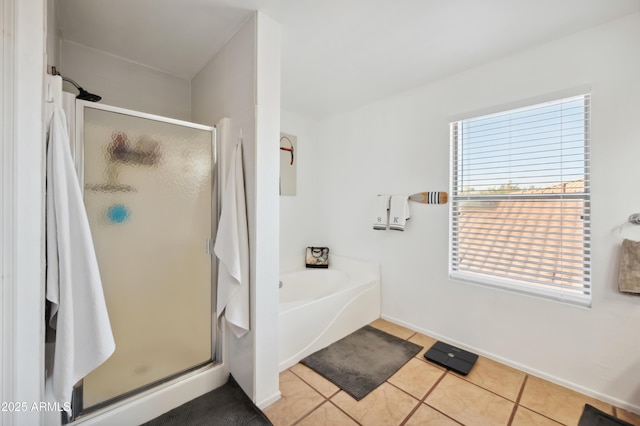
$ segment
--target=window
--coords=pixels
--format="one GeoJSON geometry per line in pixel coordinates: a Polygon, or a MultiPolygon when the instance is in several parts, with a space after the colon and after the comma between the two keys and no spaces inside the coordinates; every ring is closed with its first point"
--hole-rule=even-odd
{"type": "Polygon", "coordinates": [[[591,297],[590,266],[590,162],[589,143],[590,95],[583,95],[451,123],[451,199],[450,278],[466,280],[589,306],[591,297]]]}

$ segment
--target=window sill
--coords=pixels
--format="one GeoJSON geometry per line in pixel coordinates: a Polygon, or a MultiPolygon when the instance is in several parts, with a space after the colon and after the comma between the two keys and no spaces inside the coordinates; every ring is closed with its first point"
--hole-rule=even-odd
{"type": "Polygon", "coordinates": [[[522,295],[561,303],[584,308],[591,308],[591,295],[569,294],[547,289],[524,285],[483,277],[477,275],[453,271],[449,271],[449,278],[453,280],[494,289],[514,294],[522,295]]]}

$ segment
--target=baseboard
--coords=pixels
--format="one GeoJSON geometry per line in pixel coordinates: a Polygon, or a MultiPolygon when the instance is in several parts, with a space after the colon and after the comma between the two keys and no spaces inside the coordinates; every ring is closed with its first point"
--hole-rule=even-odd
{"type": "Polygon", "coordinates": [[[443,341],[466,350],[476,353],[492,360],[556,384],[616,406],[631,412],[640,413],[640,407],[629,403],[595,391],[557,377],[544,372],[482,350],[451,338],[415,325],[382,313],[381,318],[386,320],[411,329],[415,331],[443,341]]]}
{"type": "Polygon", "coordinates": [[[262,410],[267,407],[279,400],[281,397],[281,392],[279,391],[268,397],[256,404],[257,407],[262,410]]]}

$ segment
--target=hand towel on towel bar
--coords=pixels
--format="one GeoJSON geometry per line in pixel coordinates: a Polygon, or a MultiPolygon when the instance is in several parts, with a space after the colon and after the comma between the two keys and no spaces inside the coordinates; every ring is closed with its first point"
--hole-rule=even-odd
{"type": "Polygon", "coordinates": [[[57,106],[52,115],[48,136],[46,186],[46,251],[47,255],[46,298],[52,303],[49,323],[56,331],[56,336],[52,383],[53,393],[58,403],[70,405],[72,390],[75,384],[110,357],[116,348],[109,319],[96,257],[80,186],[71,156],[64,112],[57,106]]]}
{"type": "Polygon", "coordinates": [[[618,280],[619,291],[630,293],[640,293],[640,242],[625,239],[622,243],[622,249],[620,261],[619,282],[618,280]]]}
{"type": "Polygon", "coordinates": [[[393,230],[404,231],[405,228],[406,220],[410,218],[409,204],[408,199],[408,195],[395,195],[391,197],[390,203],[389,222],[389,227],[393,230]]]}
{"type": "Polygon", "coordinates": [[[222,210],[218,228],[214,251],[220,261],[218,277],[217,304],[217,313],[218,319],[224,312],[227,323],[237,337],[241,337],[249,331],[250,327],[249,304],[249,260],[248,231],[242,157],[242,145],[239,141],[233,153],[222,199],[222,210]]]}
{"type": "Polygon", "coordinates": [[[389,216],[389,205],[390,195],[378,195],[376,199],[375,210],[373,220],[373,230],[386,230],[388,226],[389,216]]]}

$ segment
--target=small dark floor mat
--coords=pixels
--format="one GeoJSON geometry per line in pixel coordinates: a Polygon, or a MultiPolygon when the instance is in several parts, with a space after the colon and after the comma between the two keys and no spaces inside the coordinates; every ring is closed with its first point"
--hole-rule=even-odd
{"type": "Polygon", "coordinates": [[[185,425],[196,426],[205,426],[209,425],[222,426],[252,426],[273,425],[269,420],[242,390],[235,380],[230,376],[228,382],[223,386],[184,404],[144,424],[143,426],[181,426],[185,425]]]}
{"type": "Polygon", "coordinates": [[[579,421],[578,426],[633,426],[633,425],[620,419],[616,418],[609,414],[601,411],[598,409],[586,403],[584,409],[579,421]]]}
{"type": "Polygon", "coordinates": [[[303,359],[301,363],[315,371],[336,385],[357,400],[361,399],[383,383],[420,351],[423,347],[399,338],[367,325],[342,339],[317,352],[303,359]]]}

